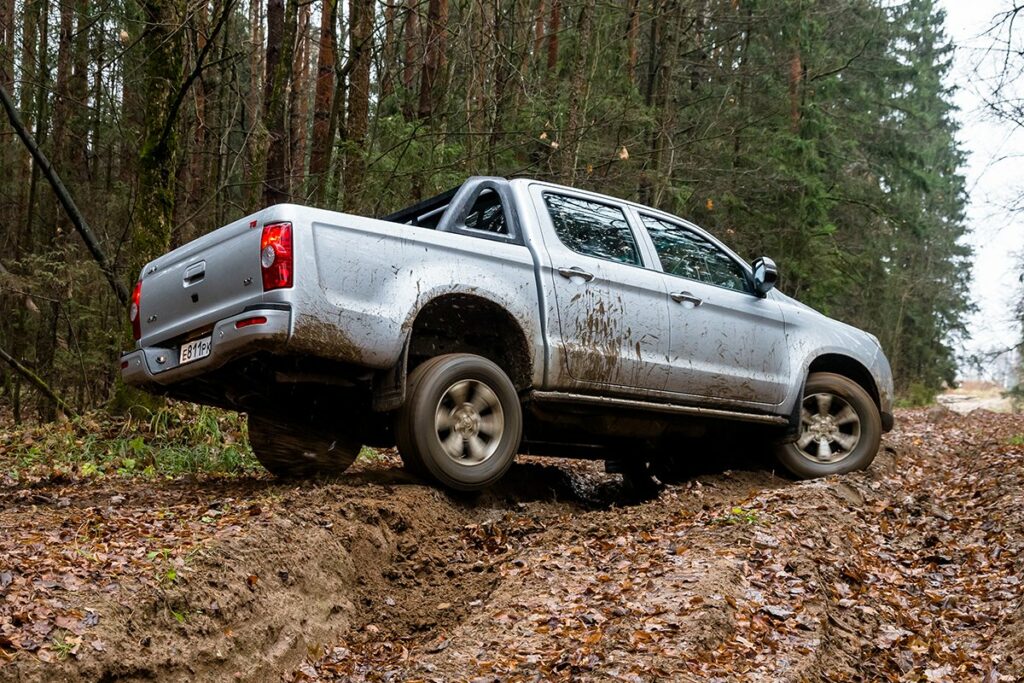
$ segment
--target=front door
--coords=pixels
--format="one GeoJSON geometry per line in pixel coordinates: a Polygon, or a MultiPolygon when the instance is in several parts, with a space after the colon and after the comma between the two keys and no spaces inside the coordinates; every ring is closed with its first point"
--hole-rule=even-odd
{"type": "Polygon", "coordinates": [[[749,273],[736,259],[705,235],[687,226],[640,212],[639,218],[649,235],[662,265],[669,301],[671,324],[670,364],[666,389],[674,393],[730,403],[741,402],[772,406],[783,402],[789,387],[789,357],[781,308],[772,298],[755,295],[749,273]]]}

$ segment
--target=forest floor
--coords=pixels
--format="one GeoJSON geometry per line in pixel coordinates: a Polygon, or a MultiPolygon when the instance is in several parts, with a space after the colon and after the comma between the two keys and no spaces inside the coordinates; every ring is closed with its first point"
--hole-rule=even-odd
{"type": "Polygon", "coordinates": [[[934,409],[902,411],[877,460],[867,472],[799,483],[740,459],[716,460],[653,495],[639,496],[595,463],[523,457],[499,487],[479,496],[453,496],[406,475],[393,453],[360,460],[349,475],[331,483],[281,484],[261,474],[167,476],[122,460],[116,470],[47,461],[45,445],[64,429],[63,444],[83,441],[72,426],[0,431],[0,680],[277,680],[484,681],[593,680],[766,681],[770,680],[1019,681],[1024,672],[1024,416],[977,411],[965,416],[934,409]]]}

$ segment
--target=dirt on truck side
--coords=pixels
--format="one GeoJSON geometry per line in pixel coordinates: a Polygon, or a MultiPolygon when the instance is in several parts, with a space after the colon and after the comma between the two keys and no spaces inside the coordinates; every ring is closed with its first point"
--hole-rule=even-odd
{"type": "MultiPolygon", "coordinates": [[[[162,479],[87,478],[66,470],[1,480],[0,495],[0,681],[356,680],[418,681],[653,680],[709,681],[816,680],[1017,681],[1024,673],[1024,417],[976,411],[968,416],[902,410],[876,461],[868,471],[799,483],[732,453],[691,452],[692,469],[655,491],[638,491],[591,462],[522,457],[500,486],[479,495],[454,495],[424,484],[402,469],[394,453],[358,463],[347,475],[327,483],[279,483],[263,475],[162,479]]],[[[0,460],[10,457],[19,435],[0,440],[0,460]]]]}

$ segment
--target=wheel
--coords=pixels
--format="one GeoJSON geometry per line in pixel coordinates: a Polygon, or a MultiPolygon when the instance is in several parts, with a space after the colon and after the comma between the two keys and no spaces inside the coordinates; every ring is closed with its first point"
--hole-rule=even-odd
{"type": "Polygon", "coordinates": [[[508,376],[493,362],[473,354],[448,354],[430,359],[414,369],[409,378],[407,398],[396,418],[396,439],[403,461],[410,470],[430,475],[445,486],[458,490],[469,491],[485,488],[500,479],[509,469],[517,452],[522,432],[522,414],[517,391],[508,376]]]}
{"type": "Polygon", "coordinates": [[[301,478],[317,476],[336,476],[342,474],[355,460],[360,450],[360,444],[349,439],[333,436],[308,427],[288,422],[281,422],[255,415],[248,415],[249,442],[258,461],[274,475],[283,478],[301,478]]]}
{"type": "Polygon", "coordinates": [[[797,477],[807,479],[848,472],[865,468],[873,461],[879,448],[882,430],[879,412],[872,398],[861,386],[849,379],[837,374],[821,372],[811,374],[805,386],[801,414],[801,430],[796,442],[780,445],[775,453],[782,465],[797,477]]]}

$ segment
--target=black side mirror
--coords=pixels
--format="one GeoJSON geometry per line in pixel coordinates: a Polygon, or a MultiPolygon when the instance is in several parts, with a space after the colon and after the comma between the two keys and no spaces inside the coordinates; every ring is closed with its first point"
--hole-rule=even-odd
{"type": "Polygon", "coordinates": [[[758,295],[765,296],[768,292],[774,288],[778,278],[778,271],[775,263],[770,257],[760,257],[754,261],[752,265],[755,289],[758,295]]]}

